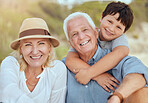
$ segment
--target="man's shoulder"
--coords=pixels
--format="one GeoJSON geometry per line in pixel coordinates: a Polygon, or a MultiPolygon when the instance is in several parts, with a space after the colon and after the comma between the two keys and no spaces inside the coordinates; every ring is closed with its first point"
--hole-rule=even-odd
{"type": "Polygon", "coordinates": [[[65,64],[66,57],[65,56],[63,59],[60,60],[65,64]]]}

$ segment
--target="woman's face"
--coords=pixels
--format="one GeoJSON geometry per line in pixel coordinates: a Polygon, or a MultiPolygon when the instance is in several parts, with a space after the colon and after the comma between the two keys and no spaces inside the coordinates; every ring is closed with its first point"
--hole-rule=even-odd
{"type": "Polygon", "coordinates": [[[24,59],[26,62],[28,67],[35,68],[41,68],[41,65],[45,63],[49,55],[50,49],[51,47],[49,39],[45,38],[47,39],[43,38],[38,38],[34,39],[27,39],[21,40],[20,48],[21,54],[22,54],[24,59]]]}

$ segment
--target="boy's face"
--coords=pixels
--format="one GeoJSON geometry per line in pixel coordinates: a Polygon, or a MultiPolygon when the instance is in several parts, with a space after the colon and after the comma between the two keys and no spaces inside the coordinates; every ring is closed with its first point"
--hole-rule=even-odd
{"type": "Polygon", "coordinates": [[[114,39],[119,37],[120,36],[124,33],[125,27],[121,22],[117,20],[119,16],[119,13],[114,14],[116,15],[107,15],[103,18],[101,18],[100,23],[101,21],[100,28],[100,32],[101,32],[99,36],[100,38],[100,40],[105,41],[110,41],[114,39]]]}

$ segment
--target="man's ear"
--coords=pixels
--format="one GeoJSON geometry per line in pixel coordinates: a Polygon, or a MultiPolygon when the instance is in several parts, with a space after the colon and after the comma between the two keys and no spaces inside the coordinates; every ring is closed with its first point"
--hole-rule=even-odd
{"type": "Polygon", "coordinates": [[[70,44],[70,46],[74,47],[73,46],[72,44],[69,39],[68,41],[70,44]]]}
{"type": "Polygon", "coordinates": [[[98,28],[99,27],[95,27],[95,34],[97,38],[99,37],[98,28]]]}
{"type": "Polygon", "coordinates": [[[69,42],[71,47],[74,48],[72,41],[68,40],[68,42],[69,42]]]}

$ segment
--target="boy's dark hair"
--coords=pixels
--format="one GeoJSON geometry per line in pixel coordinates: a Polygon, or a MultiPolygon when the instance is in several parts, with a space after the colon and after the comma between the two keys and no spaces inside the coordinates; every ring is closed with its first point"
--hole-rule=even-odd
{"type": "Polygon", "coordinates": [[[104,11],[102,15],[102,18],[108,15],[116,15],[114,14],[119,13],[119,16],[117,20],[119,20],[117,21],[121,20],[121,22],[125,27],[124,33],[125,32],[130,28],[130,27],[133,22],[133,17],[134,19],[133,13],[130,7],[128,7],[130,6],[122,2],[117,1],[119,2],[112,2],[108,4],[104,11]]]}

